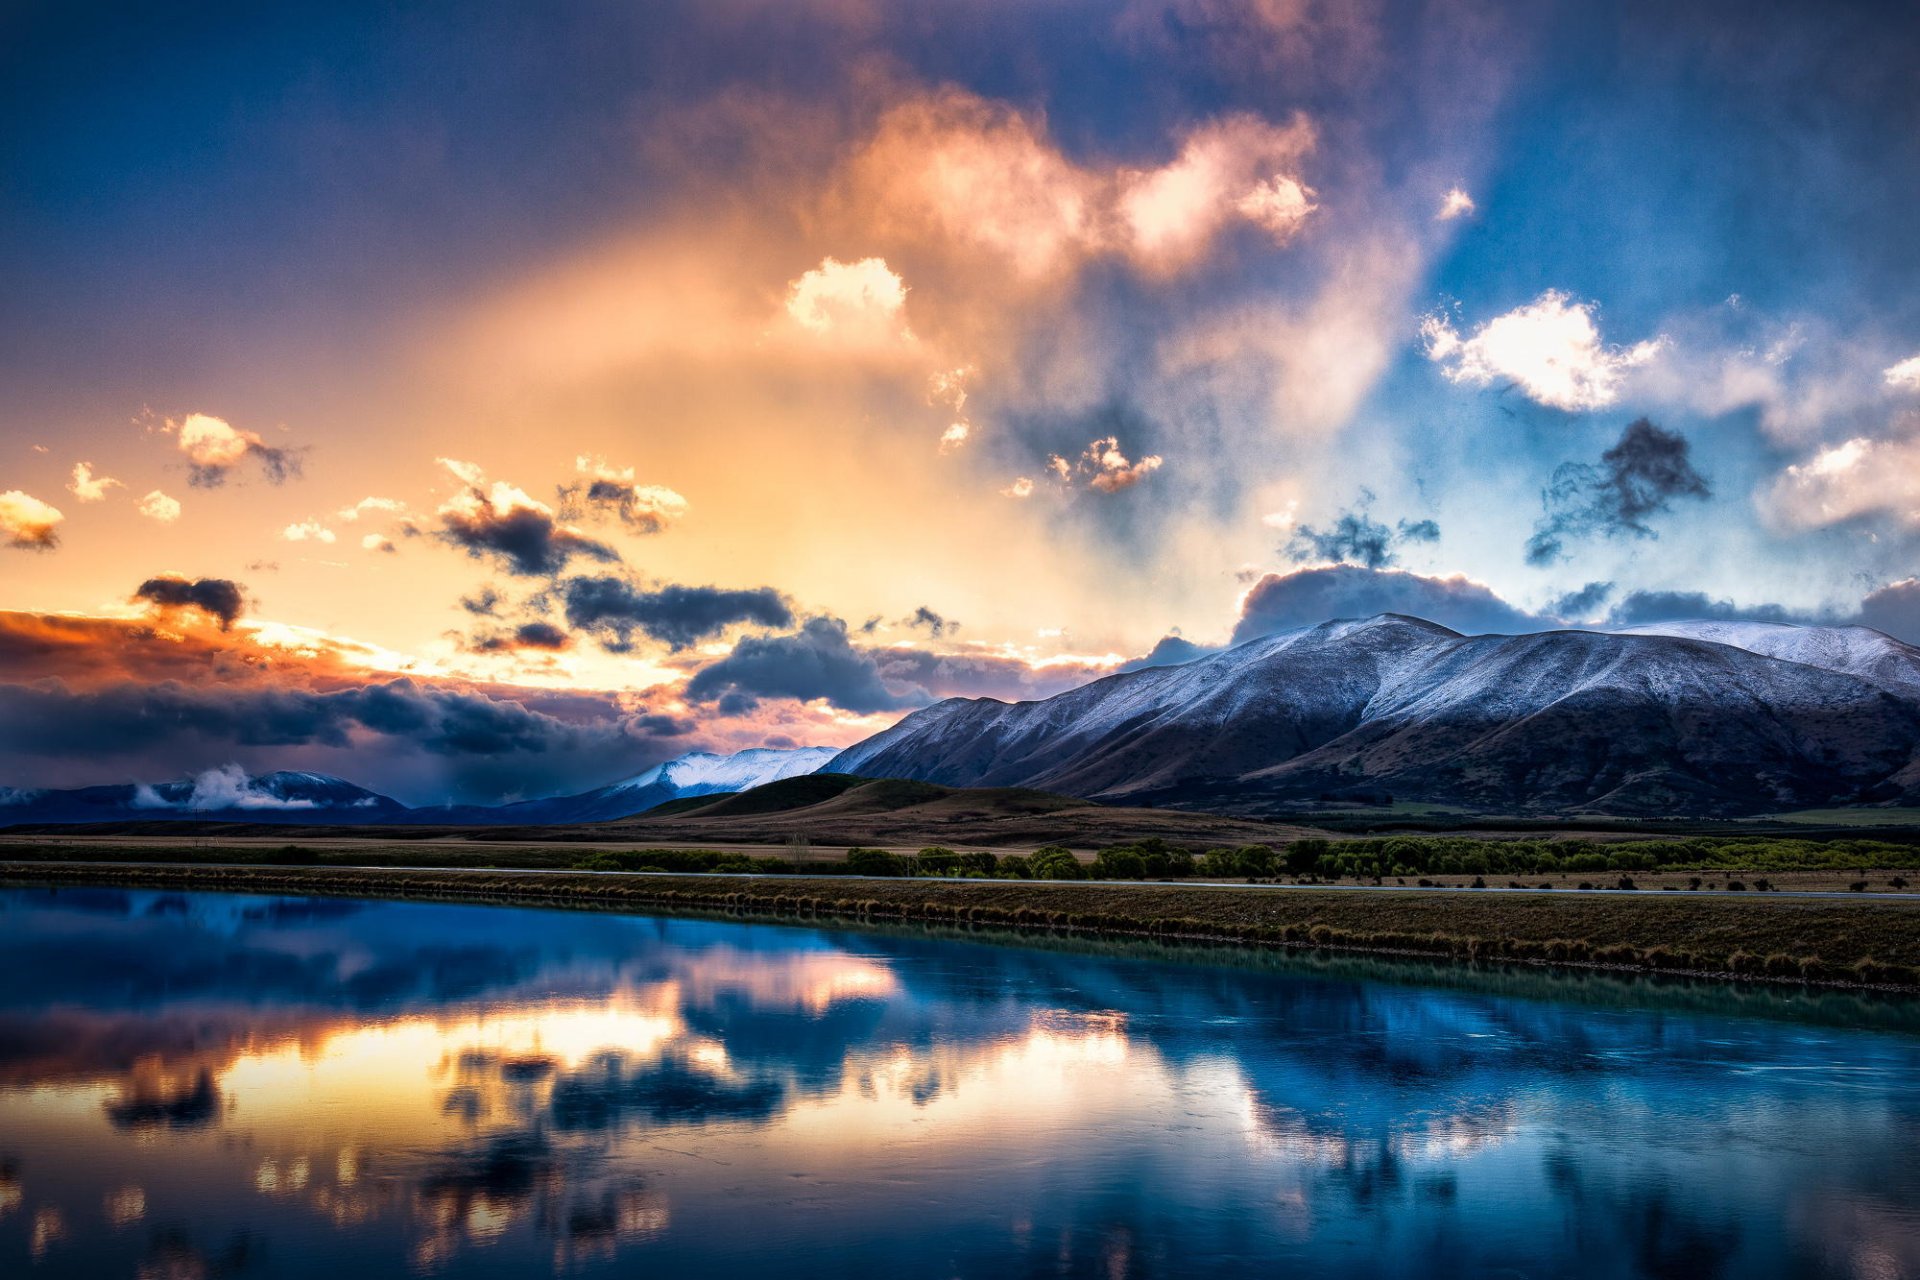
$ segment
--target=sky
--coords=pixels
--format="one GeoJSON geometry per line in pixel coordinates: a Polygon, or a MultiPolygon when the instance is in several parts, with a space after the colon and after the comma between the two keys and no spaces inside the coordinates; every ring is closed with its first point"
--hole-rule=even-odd
{"type": "Polygon", "coordinates": [[[226,765],[330,771],[417,805],[583,791],[686,751],[853,742],[944,696],[1041,697],[1143,660],[1171,660],[1290,627],[1395,610],[1477,633],[1713,616],[1871,626],[1920,643],[1920,92],[1920,16],[1908,5],[1321,3],[1316,0],[752,0],[528,6],[473,0],[456,6],[13,4],[0,19],[0,757],[0,785],[21,788],[167,779],[226,765]]]}

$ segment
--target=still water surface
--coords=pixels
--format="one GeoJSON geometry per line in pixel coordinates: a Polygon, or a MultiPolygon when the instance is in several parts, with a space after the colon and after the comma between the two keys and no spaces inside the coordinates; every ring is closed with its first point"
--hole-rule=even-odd
{"type": "Polygon", "coordinates": [[[0,1276],[735,1276],[1920,1276],[1920,1038],[1628,1003],[1612,1008],[1396,983],[833,929],[483,907],[112,891],[0,890],[0,1276]]]}

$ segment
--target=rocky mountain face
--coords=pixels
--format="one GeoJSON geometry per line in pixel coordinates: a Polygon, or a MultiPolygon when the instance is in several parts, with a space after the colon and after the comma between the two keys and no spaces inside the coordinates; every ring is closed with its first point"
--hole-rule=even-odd
{"type": "Polygon", "coordinates": [[[1185,664],[1125,672],[1036,703],[952,698],[834,757],[827,770],[968,786],[1027,786],[1109,801],[1255,812],[1330,801],[1395,799],[1513,813],[1731,814],[1899,798],[1920,787],[1920,651],[1863,628],[1776,627],[1765,624],[1679,623],[1622,632],[1563,631],[1515,636],[1466,636],[1416,618],[1386,615],[1281,633],[1185,664]]]}

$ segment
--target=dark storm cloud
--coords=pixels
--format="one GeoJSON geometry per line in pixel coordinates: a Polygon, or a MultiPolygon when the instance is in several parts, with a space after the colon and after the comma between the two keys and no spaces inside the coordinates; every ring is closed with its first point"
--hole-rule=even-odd
{"type": "Polygon", "coordinates": [[[136,589],[133,599],[145,601],[163,609],[194,608],[217,620],[222,630],[229,630],[244,610],[244,595],[242,587],[234,581],[218,578],[191,579],[170,575],[149,578],[136,589]]]}
{"type": "Polygon", "coordinates": [[[559,524],[551,512],[539,507],[515,504],[499,505],[484,491],[473,486],[462,499],[441,508],[439,537],[477,559],[493,559],[514,576],[543,577],[560,573],[575,555],[607,563],[621,559],[613,548],[559,524]]]}
{"type": "Polygon", "coordinates": [[[1435,520],[1399,521],[1396,529],[1372,518],[1368,510],[1374,495],[1364,488],[1355,507],[1342,513],[1325,529],[1303,524],[1295,530],[1285,550],[1295,562],[1320,561],[1351,564],[1374,570],[1386,568],[1397,561],[1397,547],[1407,543],[1437,543],[1442,531],[1435,520]]]}
{"type": "Polygon", "coordinates": [[[1614,584],[1606,581],[1591,581],[1580,588],[1563,594],[1550,603],[1547,609],[1548,614],[1567,619],[1579,619],[1587,617],[1597,611],[1613,596],[1614,584]]]}
{"type": "Polygon", "coordinates": [[[773,588],[733,589],[671,585],[643,591],[620,577],[575,577],[560,584],[559,591],[569,627],[595,633],[608,650],[621,653],[631,648],[636,631],[664,643],[676,651],[717,635],[733,625],[749,624],[767,627],[792,626],[794,618],[788,602],[773,588]]]}
{"type": "Polygon", "coordinates": [[[728,656],[697,672],[687,686],[690,700],[713,704],[724,714],[744,714],[763,698],[824,699],[841,709],[863,714],[917,707],[943,697],[1045,698],[1110,673],[1111,667],[1084,663],[1059,664],[1036,668],[1015,658],[988,652],[937,653],[901,646],[862,647],[853,643],[847,622],[833,616],[808,618],[797,631],[783,635],[742,638],[728,656]]]}
{"type": "Polygon", "coordinates": [[[1392,548],[1394,533],[1390,527],[1374,520],[1363,511],[1343,512],[1326,530],[1303,524],[1295,531],[1288,545],[1288,554],[1297,561],[1318,560],[1357,564],[1369,569],[1380,569],[1392,563],[1395,558],[1392,548]]]}
{"type": "Polygon", "coordinates": [[[1618,442],[1604,452],[1598,464],[1564,463],[1556,469],[1542,499],[1545,512],[1526,545],[1526,559],[1533,565],[1548,565],[1565,558],[1566,540],[1596,536],[1655,537],[1648,521],[1653,516],[1669,511],[1674,501],[1687,498],[1706,499],[1712,495],[1708,482],[1692,465],[1689,442],[1678,433],[1665,430],[1643,417],[1627,426],[1618,442]]]}
{"type": "Polygon", "coordinates": [[[161,778],[233,758],[270,759],[275,766],[362,774],[378,789],[413,803],[509,799],[584,790],[675,753],[666,742],[693,728],[682,719],[645,710],[624,710],[606,695],[555,693],[522,701],[471,688],[440,686],[403,678],[357,687],[325,688],[125,681],[88,689],[56,678],[0,686],[0,776],[97,774],[105,761],[120,777],[161,778]]]}
{"type": "Polygon", "coordinates": [[[1429,543],[1437,542],[1441,536],[1441,531],[1437,521],[1430,518],[1412,522],[1401,520],[1397,527],[1399,535],[1403,541],[1429,543]]]}
{"type": "Polygon", "coordinates": [[[1920,579],[1908,579],[1875,590],[1864,599],[1855,621],[1910,643],[1920,643],[1920,579]]]}
{"type": "Polygon", "coordinates": [[[458,600],[461,607],[469,613],[478,616],[495,616],[505,597],[491,585],[484,587],[471,596],[463,596],[458,600]]]}
{"type": "Polygon", "coordinates": [[[1703,592],[1639,591],[1624,596],[1609,612],[1605,625],[1619,627],[1680,620],[1751,621],[1782,623],[1817,624],[1823,620],[1796,613],[1776,604],[1738,605],[1726,600],[1714,600],[1703,592]]]}
{"type": "Polygon", "coordinates": [[[917,608],[913,614],[901,620],[900,625],[911,628],[924,628],[932,638],[939,639],[960,628],[960,623],[947,618],[924,605],[917,608]]]}
{"type": "Polygon", "coordinates": [[[475,639],[469,647],[477,652],[509,652],[521,650],[561,651],[572,644],[572,635],[550,623],[536,620],[525,623],[508,633],[488,635],[475,639]]]}
{"type": "Polygon", "coordinates": [[[810,618],[793,634],[743,638],[728,656],[696,673],[686,688],[689,700],[713,703],[731,695],[736,703],[762,698],[789,698],[801,701],[824,699],[839,708],[862,714],[908,709],[932,700],[925,690],[898,693],[887,685],[871,652],[851,645],[845,621],[825,616],[810,618]]]}
{"type": "Polygon", "coordinates": [[[1397,570],[1381,570],[1348,564],[1266,576],[1247,595],[1230,643],[1236,644],[1290,629],[1317,625],[1331,619],[1368,617],[1384,613],[1399,613],[1422,618],[1464,633],[1523,633],[1541,630],[1557,621],[1523,611],[1504,601],[1485,586],[1462,577],[1434,578],[1397,570]]]}
{"type": "Polygon", "coordinates": [[[1199,645],[1176,634],[1166,635],[1145,655],[1122,664],[1117,670],[1123,672],[1156,667],[1179,665],[1219,652],[1217,648],[1199,645]]]}

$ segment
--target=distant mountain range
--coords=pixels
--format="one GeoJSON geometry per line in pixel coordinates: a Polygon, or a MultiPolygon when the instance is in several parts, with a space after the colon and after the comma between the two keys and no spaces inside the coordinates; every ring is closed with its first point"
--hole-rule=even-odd
{"type": "Polygon", "coordinates": [[[1920,650],[1865,628],[1694,621],[1618,630],[1467,636],[1416,618],[1388,615],[1285,632],[1183,663],[1124,672],[1038,702],[950,698],[852,747],[686,754],[621,782],[579,794],[505,804],[414,809],[336,777],[286,772],[250,777],[234,765],[185,781],[32,792],[0,790],[0,826],[189,819],[290,824],[544,825],[629,819],[675,801],[741,791],[817,772],[912,780],[959,788],[1027,788],[1122,805],[1186,808],[1252,816],[1401,801],[1486,813],[1715,816],[1870,803],[1920,803],[1920,650]]]}
{"type": "Polygon", "coordinates": [[[1184,806],[1231,813],[1282,812],[1329,802],[1399,800],[1507,813],[1732,814],[1914,798],[1920,787],[1920,651],[1872,630],[1693,621],[1616,633],[1577,631],[1469,637],[1415,618],[1385,615],[1285,632],[1184,664],[1122,673],[1036,703],[954,698],[924,709],[834,758],[830,771],[968,786],[1029,786],[1116,803],[1184,806]]]}
{"type": "Polygon", "coordinates": [[[216,821],[282,825],[539,825],[601,821],[635,815],[672,800],[734,792],[817,770],[837,752],[829,746],[786,749],[755,748],[729,755],[695,752],[655,766],[627,780],[580,794],[491,806],[410,807],[352,783],[322,774],[282,771],[252,777],[236,766],[212,770],[188,780],[153,784],[119,784],[68,790],[0,790],[0,827],[48,824],[174,820],[216,821]]]}

